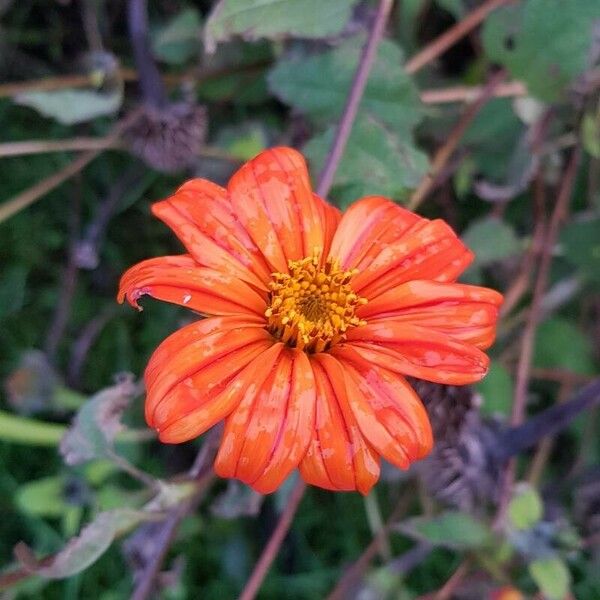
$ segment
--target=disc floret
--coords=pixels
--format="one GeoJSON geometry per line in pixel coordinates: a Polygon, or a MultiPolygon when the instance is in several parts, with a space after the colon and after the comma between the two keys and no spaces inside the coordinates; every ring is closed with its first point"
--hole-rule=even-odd
{"type": "Polygon", "coordinates": [[[357,274],[358,270],[342,270],[338,259],[328,257],[322,265],[319,251],[315,251],[313,255],[299,260],[288,260],[289,273],[273,273],[269,286],[270,292],[270,303],[265,313],[268,320],[268,327],[272,334],[291,346],[307,352],[320,352],[345,339],[345,334],[349,328],[365,325],[365,321],[358,318],[355,313],[358,307],[367,303],[366,299],[359,296],[351,289],[350,280],[357,274]]]}

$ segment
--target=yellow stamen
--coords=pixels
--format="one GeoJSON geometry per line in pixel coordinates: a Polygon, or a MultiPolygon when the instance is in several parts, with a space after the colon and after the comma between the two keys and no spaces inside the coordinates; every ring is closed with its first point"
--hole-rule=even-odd
{"type": "Polygon", "coordinates": [[[353,327],[364,326],[367,322],[354,315],[357,307],[367,303],[366,299],[359,296],[353,291],[349,283],[352,277],[358,273],[357,269],[343,271],[337,259],[329,258],[321,265],[320,252],[316,249],[311,257],[288,262],[289,274],[273,273],[270,287],[270,304],[265,313],[271,333],[289,345],[308,352],[320,352],[345,339],[347,330],[353,327]]]}

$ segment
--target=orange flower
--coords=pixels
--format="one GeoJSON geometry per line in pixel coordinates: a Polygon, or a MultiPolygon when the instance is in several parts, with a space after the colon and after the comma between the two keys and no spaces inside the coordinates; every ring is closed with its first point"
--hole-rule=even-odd
{"type": "Polygon", "coordinates": [[[143,294],[184,306],[207,316],[173,333],[156,349],[146,369],[146,418],[164,443],[180,443],[198,436],[225,418],[225,428],[214,468],[219,476],[237,478],[263,493],[273,492],[296,467],[307,482],[326,489],[369,491],[379,477],[380,456],[403,469],[429,453],[433,443],[429,420],[420,400],[406,380],[406,375],[447,384],[468,384],[483,378],[489,365],[483,350],[492,344],[501,295],[489,289],[453,283],[474,257],[444,221],[423,219],[380,196],[370,196],[357,201],[343,215],[312,192],[305,162],[300,153],[288,148],[275,148],[262,153],[235,173],[226,189],[200,178],[185,183],[172,197],[153,205],[153,213],[173,229],[188,253],[145,260],[127,271],[120,282],[119,302],[126,298],[134,307],[143,294]]]}

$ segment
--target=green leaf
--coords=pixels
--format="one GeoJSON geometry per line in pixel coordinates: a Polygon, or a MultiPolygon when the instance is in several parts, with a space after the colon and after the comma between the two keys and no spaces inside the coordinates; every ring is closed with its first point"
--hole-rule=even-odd
{"type": "Polygon", "coordinates": [[[130,529],[149,517],[149,515],[140,511],[122,508],[99,513],[93,521],[83,528],[79,535],[69,541],[63,549],[54,556],[50,562],[42,561],[37,561],[31,549],[23,543],[18,544],[14,553],[29,571],[47,579],[60,579],[70,577],[82,571],[95,562],[109,547],[117,535],[130,529]]]}
{"type": "Polygon", "coordinates": [[[524,81],[532,94],[543,100],[551,102],[559,100],[572,80],[585,70],[594,30],[600,18],[600,0],[530,0],[516,5],[501,8],[487,18],[483,31],[483,41],[486,52],[491,59],[507,67],[513,77],[524,81]]]}
{"type": "Polygon", "coordinates": [[[511,375],[505,367],[498,362],[493,361],[490,366],[489,372],[484,379],[475,385],[476,388],[483,398],[483,402],[481,408],[482,413],[489,416],[500,415],[508,415],[511,411],[513,391],[513,383],[511,375]]]}
{"type": "Polygon", "coordinates": [[[123,98],[122,87],[118,87],[108,92],[84,89],[68,89],[56,91],[22,93],[14,98],[17,103],[32,108],[44,116],[52,118],[65,125],[71,125],[92,120],[100,116],[111,115],[117,112],[121,106],[123,98]]]}
{"type": "Polygon", "coordinates": [[[538,559],[529,564],[529,572],[544,596],[549,600],[564,600],[569,590],[571,579],[570,573],[565,563],[558,557],[544,559],[538,559]]]}
{"type": "Polygon", "coordinates": [[[15,498],[15,502],[19,509],[25,512],[36,515],[46,517],[59,517],[63,515],[67,507],[64,494],[65,488],[65,481],[64,477],[58,476],[52,476],[30,481],[19,487],[15,498]]]}
{"type": "Polygon", "coordinates": [[[578,268],[587,276],[596,281],[600,281],[600,217],[595,217],[588,220],[577,221],[570,224],[564,228],[561,237],[561,243],[567,260],[578,268]]]}
{"type": "Polygon", "coordinates": [[[201,19],[198,10],[194,8],[187,8],[177,14],[155,32],[152,42],[153,53],[159,59],[169,64],[178,65],[182,64],[199,53],[201,48],[200,37],[201,19]]]}
{"type": "Polygon", "coordinates": [[[433,518],[419,517],[411,519],[406,523],[401,525],[401,529],[407,533],[437,546],[442,546],[457,549],[477,548],[486,545],[491,539],[491,533],[485,524],[465,513],[454,511],[448,511],[433,518]]]}
{"type": "Polygon", "coordinates": [[[538,493],[533,487],[525,483],[516,486],[514,494],[508,506],[508,517],[513,527],[518,530],[522,530],[531,529],[534,525],[540,521],[543,515],[543,503],[538,493]]]}
{"type": "Polygon", "coordinates": [[[491,216],[472,221],[462,236],[463,241],[475,254],[473,267],[483,267],[516,254],[521,250],[521,245],[512,227],[507,223],[496,217],[491,216]]]}
{"type": "Polygon", "coordinates": [[[131,377],[126,377],[114,386],[101,391],[86,402],[78,412],[70,428],[60,442],[60,451],[68,465],[77,465],[94,459],[107,457],[112,449],[112,443],[115,437],[123,428],[120,420],[121,414],[136,392],[136,387],[131,377]]]}
{"type": "Polygon", "coordinates": [[[470,151],[470,155],[476,163],[477,170],[481,175],[494,181],[502,180],[512,159],[515,147],[524,131],[524,126],[515,113],[511,101],[507,99],[497,98],[487,103],[478,113],[465,134],[462,144],[470,151]]]}
{"type": "Polygon", "coordinates": [[[582,142],[585,149],[589,154],[595,158],[600,158],[600,121],[597,115],[587,113],[582,120],[581,129],[582,142]]]}
{"type": "MultiPolygon", "coordinates": [[[[364,116],[355,122],[347,147],[337,171],[334,182],[336,186],[347,186],[346,192],[341,199],[342,208],[365,194],[380,194],[398,200],[404,200],[409,190],[415,188],[429,167],[427,157],[422,153],[407,139],[398,137],[375,118],[364,116]]],[[[312,139],[304,148],[305,153],[312,165],[312,172],[317,173],[322,169],[326,156],[330,149],[335,130],[331,127],[323,134],[312,139]]]]}
{"type": "MultiPolygon", "coordinates": [[[[310,56],[287,56],[280,60],[269,75],[269,84],[274,93],[284,102],[309,115],[317,122],[330,124],[333,119],[336,123],[342,113],[364,40],[360,35],[348,40],[335,49],[310,56]]],[[[411,79],[402,68],[404,56],[401,49],[391,41],[383,41],[379,46],[377,58],[370,72],[359,113],[368,113],[403,134],[407,134],[422,119],[422,110],[417,90],[411,79]]]]}
{"type": "Polygon", "coordinates": [[[232,36],[239,35],[248,40],[255,40],[263,37],[275,39],[281,39],[289,36],[311,38],[318,38],[340,33],[351,16],[353,6],[357,0],[285,0],[220,0],[215,6],[208,19],[205,32],[205,43],[208,52],[213,53],[217,42],[229,40],[232,36]]]}
{"type": "Polygon", "coordinates": [[[547,369],[565,369],[579,374],[590,375],[596,372],[593,356],[593,348],[591,342],[580,329],[570,322],[561,318],[553,318],[547,320],[539,326],[536,334],[534,356],[533,362],[535,367],[547,369]]]}

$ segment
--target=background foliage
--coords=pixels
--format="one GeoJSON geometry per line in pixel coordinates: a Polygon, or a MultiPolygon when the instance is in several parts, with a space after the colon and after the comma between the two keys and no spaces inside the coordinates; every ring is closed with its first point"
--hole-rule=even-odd
{"type": "MultiPolygon", "coordinates": [[[[146,46],[127,30],[127,3],[110,0],[0,1],[0,372],[4,385],[0,400],[0,529],[1,583],[7,598],[125,598],[139,584],[169,516],[184,509],[154,590],[163,599],[236,597],[289,500],[294,480],[266,499],[237,484],[210,480],[201,490],[185,476],[203,440],[177,447],[158,445],[142,421],[143,391],[137,381],[154,346],[191,317],[185,311],[147,299],[143,316],[114,302],[121,272],[140,259],[179,251],[173,235],[149,214],[150,203],[167,195],[187,177],[198,176],[224,182],[237,166],[269,145],[287,144],[304,150],[315,178],[325,163],[377,5],[368,0],[221,0],[217,2],[162,0],[150,3],[146,46]],[[141,105],[143,126],[122,125],[141,105]],[[45,186],[50,176],[68,173],[62,186],[45,186]],[[87,152],[90,164],[71,166],[87,152]]],[[[429,216],[446,218],[478,256],[463,280],[497,288],[507,296],[490,374],[475,390],[425,389],[440,449],[428,462],[406,474],[389,468],[370,498],[309,489],[261,593],[264,598],[319,598],[333,591],[348,598],[505,598],[532,597],[592,599],[600,597],[598,540],[600,536],[597,393],[574,421],[575,408],[551,428],[536,420],[526,434],[508,428],[522,421],[513,406],[526,399],[526,418],[561,404],[600,374],[600,0],[405,0],[395,4],[329,197],[343,209],[363,194],[384,194],[429,216]],[[456,32],[448,48],[416,66],[415,57],[448,30],[456,32]],[[507,458],[518,452],[516,486],[502,489],[507,458]],[[497,8],[459,34],[454,27],[490,4],[497,8]],[[531,362],[522,358],[532,342],[531,362]],[[420,195],[429,172],[432,184],[420,195]]]]}

